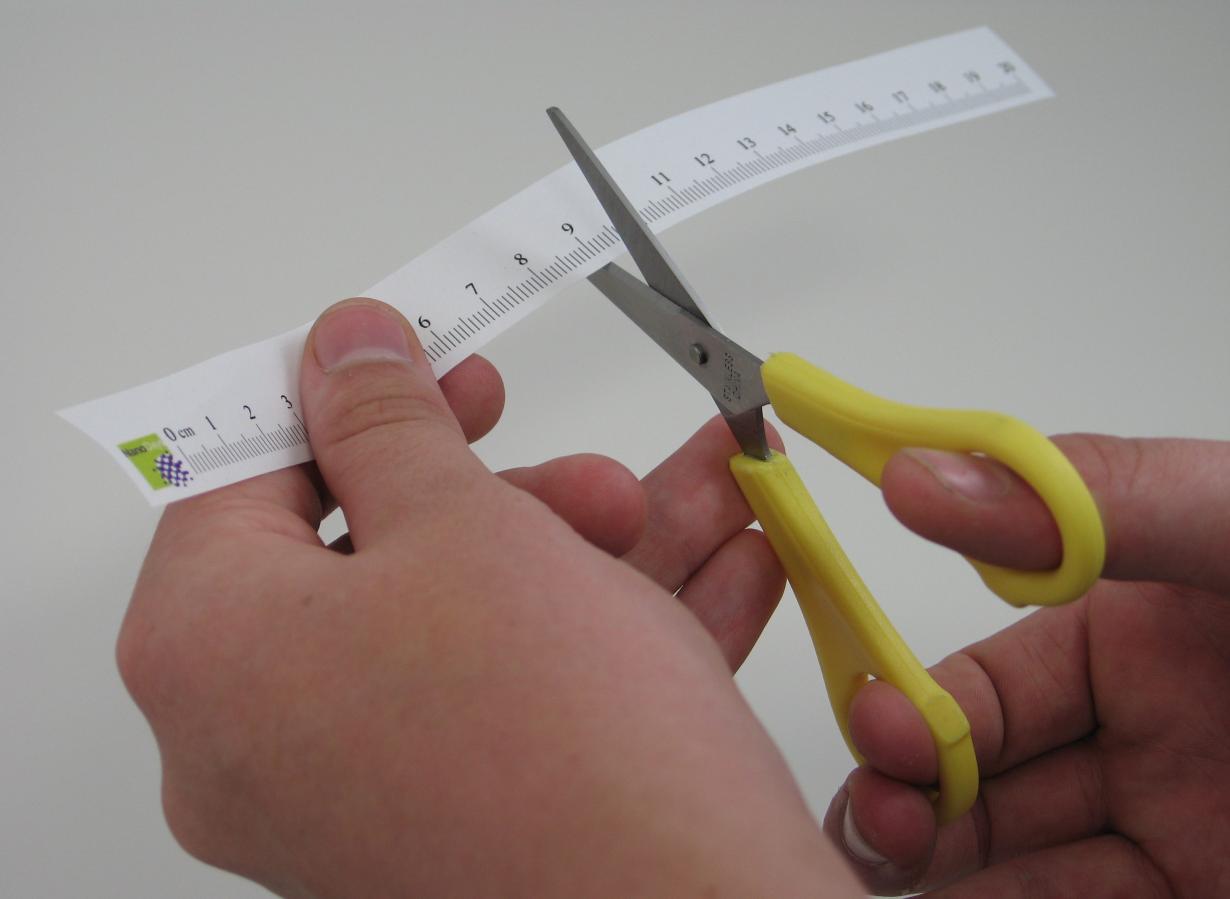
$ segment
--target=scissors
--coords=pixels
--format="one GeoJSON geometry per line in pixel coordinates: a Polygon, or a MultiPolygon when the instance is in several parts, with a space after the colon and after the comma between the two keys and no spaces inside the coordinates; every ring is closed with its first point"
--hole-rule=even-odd
{"type": "Polygon", "coordinates": [[[839,545],[788,458],[768,447],[762,408],[771,404],[779,419],[878,486],[886,463],[899,448],[920,447],[985,455],[1010,467],[1038,493],[1056,522],[1064,545],[1061,565],[1049,571],[1019,571],[969,559],[990,590],[1014,606],[1062,604],[1083,595],[1099,577],[1106,552],[1103,526],[1092,496],[1073,466],[1049,439],[1022,421],[994,412],[934,409],[898,404],[863,391],[794,355],[780,352],[762,360],[710,325],[685,278],[597,157],[558,107],[546,111],[643,276],[643,281],[611,262],[588,277],[592,283],[711,394],[742,450],[730,462],[731,471],[786,572],[806,620],[838,724],[856,761],[864,762],[850,738],[848,711],[855,693],[873,677],[891,684],[903,693],[925,720],[937,748],[939,779],[930,796],[941,824],[967,811],[977,797],[978,771],[968,721],[954,699],[933,680],[885,615],[839,545]]]}

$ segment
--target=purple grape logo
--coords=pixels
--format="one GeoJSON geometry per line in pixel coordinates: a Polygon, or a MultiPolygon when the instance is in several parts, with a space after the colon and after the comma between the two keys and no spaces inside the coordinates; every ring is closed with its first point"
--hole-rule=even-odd
{"type": "Polygon", "coordinates": [[[168,487],[184,487],[193,480],[192,474],[183,461],[171,453],[157,434],[151,434],[118,445],[119,450],[130,460],[154,491],[168,487]]]}

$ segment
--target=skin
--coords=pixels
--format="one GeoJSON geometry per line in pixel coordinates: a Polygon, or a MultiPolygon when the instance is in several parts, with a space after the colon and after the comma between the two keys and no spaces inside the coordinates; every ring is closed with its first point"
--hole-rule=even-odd
{"type": "MultiPolygon", "coordinates": [[[[1102,511],[1109,547],[1104,580],[1075,604],[1036,612],[1015,625],[942,661],[931,673],[955,697],[968,715],[983,780],[972,812],[940,830],[919,787],[936,777],[934,750],[921,719],[895,688],[873,683],[859,693],[850,712],[853,737],[869,763],[852,774],[825,816],[825,830],[844,845],[868,889],[884,894],[926,889],[936,897],[1206,897],[1230,891],[1230,601],[1230,444],[1187,440],[1124,440],[1086,435],[1056,439],[1090,486],[1102,511]]],[[[1061,551],[1055,527],[1036,495],[1009,471],[987,460],[912,451],[895,457],[884,475],[885,496],[894,513],[917,533],[992,563],[1039,569],[1055,566],[1061,551]]]]}
{"type": "MultiPolygon", "coordinates": [[[[495,425],[503,403],[498,374],[473,358],[436,384],[406,322],[373,301],[347,301],[323,315],[306,344],[300,393],[318,463],[265,476],[171,506],[157,530],[119,639],[119,669],[153,729],[163,757],[165,815],[188,852],[293,897],[442,895],[559,896],[854,896],[860,888],[808,813],[781,759],[729,680],[780,598],[783,575],[725,468],[735,446],[720,421],[707,425],[643,481],[602,456],[575,456],[492,475],[465,446],[495,425]],[[320,544],[318,524],[339,503],[352,531],[330,548],[320,544]]],[[[938,896],[1209,896],[1230,890],[1230,702],[1230,450],[1225,443],[1058,438],[1098,499],[1108,534],[1107,578],[1076,604],[1044,610],[940,663],[932,672],[967,711],[984,780],[972,813],[938,831],[921,787],[935,780],[934,750],[921,719],[893,688],[873,682],[855,698],[850,727],[869,765],[854,772],[832,803],[823,825],[870,890],[928,889],[938,896]]],[[[1033,492],[1002,467],[982,459],[908,450],[888,463],[883,488],[892,512],[918,533],[979,559],[1024,568],[1053,567],[1061,551],[1053,523],[1033,492]]]]}
{"type": "Polygon", "coordinates": [[[306,341],[300,395],[317,463],[271,474],[171,505],[157,529],[122,628],[117,653],[123,679],[150,722],[162,756],[164,813],[175,836],[191,854],[290,896],[857,896],[857,881],[812,819],[780,756],[732,683],[730,673],[749,650],[783,591],[783,574],[725,468],[736,447],[720,421],[706,426],[642,482],[608,458],[581,455],[494,475],[466,447],[495,423],[503,403],[498,374],[473,358],[437,384],[408,324],[396,311],[372,301],[348,301],[325,312],[306,341]],[[331,548],[320,543],[318,523],[336,502],[344,510],[350,533],[331,548]]]}

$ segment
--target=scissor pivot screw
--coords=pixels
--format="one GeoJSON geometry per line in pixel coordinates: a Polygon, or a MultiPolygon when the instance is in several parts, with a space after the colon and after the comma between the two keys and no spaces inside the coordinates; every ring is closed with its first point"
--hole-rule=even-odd
{"type": "Polygon", "coordinates": [[[692,361],[701,366],[705,365],[708,360],[708,354],[705,348],[701,344],[697,343],[691,345],[689,349],[689,354],[692,361]]]}

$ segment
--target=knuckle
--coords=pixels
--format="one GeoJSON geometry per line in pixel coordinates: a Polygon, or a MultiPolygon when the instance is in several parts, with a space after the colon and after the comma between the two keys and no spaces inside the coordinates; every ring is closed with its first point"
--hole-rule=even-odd
{"type": "Polygon", "coordinates": [[[391,434],[425,426],[461,439],[460,429],[441,397],[424,396],[415,392],[400,369],[394,366],[372,366],[382,370],[362,372],[363,377],[353,378],[341,390],[333,391],[309,423],[313,444],[318,448],[334,449],[346,445],[351,445],[359,438],[386,432],[391,434]]]}
{"type": "Polygon", "coordinates": [[[177,781],[165,771],[162,786],[162,804],[163,816],[174,839],[186,853],[207,864],[221,866],[223,861],[215,841],[209,837],[210,829],[203,820],[199,810],[182,790],[178,788],[177,781]]]}
{"type": "Polygon", "coordinates": [[[148,716],[157,707],[159,694],[169,678],[168,664],[175,656],[160,651],[153,629],[139,612],[130,611],[121,627],[115,650],[116,663],[123,683],[136,704],[148,716]]]}
{"type": "Polygon", "coordinates": [[[1117,494],[1131,493],[1138,485],[1147,465],[1145,442],[1136,439],[1112,437],[1092,434],[1069,434],[1057,440],[1063,451],[1071,460],[1095,494],[1105,496],[1113,491],[1117,494]]]}
{"type": "Polygon", "coordinates": [[[237,809],[232,809],[215,797],[207,800],[201,799],[201,790],[183,786],[179,777],[164,770],[162,786],[162,810],[168,829],[178,845],[192,857],[208,865],[250,876],[258,874],[258,868],[251,865],[248,857],[254,847],[244,848],[250,842],[245,839],[244,826],[235,827],[237,809]]]}

